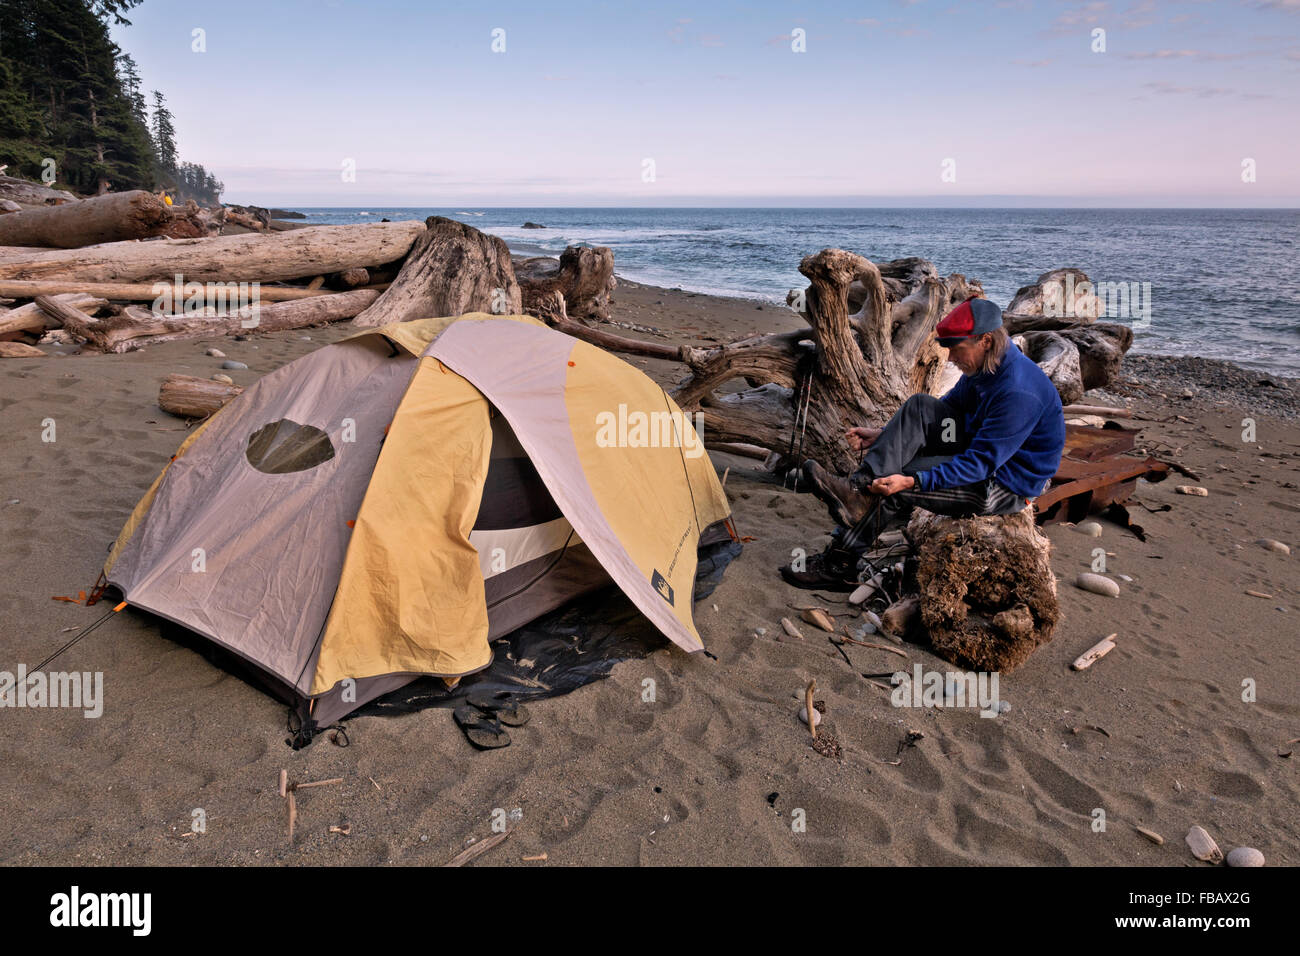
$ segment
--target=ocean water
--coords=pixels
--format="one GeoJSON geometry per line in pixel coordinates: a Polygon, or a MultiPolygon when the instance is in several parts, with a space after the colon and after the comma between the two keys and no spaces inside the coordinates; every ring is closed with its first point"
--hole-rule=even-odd
{"type": "Polygon", "coordinates": [[[957,272],[982,281],[987,296],[1005,308],[1017,289],[1050,269],[1073,265],[1097,282],[1149,283],[1149,317],[1107,319],[1135,325],[1135,352],[1226,359],[1257,370],[1300,376],[1300,292],[1294,274],[1300,263],[1300,210],[1086,209],[988,209],[600,208],[300,208],[309,224],[346,223],[448,216],[502,238],[514,253],[557,256],[568,244],[610,245],[619,275],[647,284],[782,303],[788,290],[807,286],[797,267],[801,257],[827,247],[843,247],[878,262],[911,255],[931,259],[942,275],[957,272]],[[546,225],[544,230],[522,229],[525,220],[546,225]]]}

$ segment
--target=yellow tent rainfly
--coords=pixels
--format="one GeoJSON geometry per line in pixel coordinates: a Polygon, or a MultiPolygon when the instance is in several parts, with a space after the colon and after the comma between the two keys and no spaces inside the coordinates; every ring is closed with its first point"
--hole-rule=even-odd
{"type": "Polygon", "coordinates": [[[703,648],[693,622],[691,599],[699,545],[727,536],[727,501],[691,422],[654,381],[619,358],[525,317],[476,314],[395,324],[345,339],[268,373],[190,436],[132,513],[111,551],[104,574],[131,605],[176,622],[239,655],[268,675],[310,727],[324,726],[369,701],[424,674],[458,678],[490,664],[489,641],[612,579],[665,636],[689,652],[703,648]]]}

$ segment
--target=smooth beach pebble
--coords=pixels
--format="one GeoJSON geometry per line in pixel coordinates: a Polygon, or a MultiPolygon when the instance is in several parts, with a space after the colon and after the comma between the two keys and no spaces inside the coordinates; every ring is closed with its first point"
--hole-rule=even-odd
{"type": "Polygon", "coordinates": [[[1185,485],[1180,485],[1175,488],[1176,493],[1187,495],[1203,497],[1208,497],[1208,491],[1205,487],[1185,485]]]}
{"type": "Polygon", "coordinates": [[[1282,542],[1272,539],[1260,538],[1257,543],[1262,547],[1271,551],[1283,554],[1290,554],[1290,547],[1282,542]]]}
{"type": "Polygon", "coordinates": [[[761,637],[765,635],[768,630],[764,627],[756,627],[755,632],[756,636],[761,637]]]}
{"type": "Polygon", "coordinates": [[[218,358],[225,358],[226,354],[220,350],[215,348],[210,348],[204,353],[208,356],[218,358]]]}
{"type": "MultiPolygon", "coordinates": [[[[806,726],[808,718],[806,706],[800,708],[798,714],[798,718],[801,723],[806,726]]],[[[816,726],[820,725],[823,716],[814,707],[813,716],[813,725],[816,726]]]]}
{"type": "Polygon", "coordinates": [[[244,363],[231,360],[223,361],[221,366],[223,369],[240,370],[245,370],[249,367],[244,363]]]}
{"type": "Polygon", "coordinates": [[[1076,526],[1075,530],[1087,536],[1094,537],[1100,537],[1102,534],[1102,528],[1100,524],[1094,521],[1088,521],[1076,526]]]}
{"type": "Polygon", "coordinates": [[[849,597],[850,604],[860,604],[868,598],[872,593],[874,588],[866,583],[856,588],[849,597]]]}
{"type": "Polygon", "coordinates": [[[1118,583],[1102,575],[1088,572],[1082,572],[1076,578],[1075,585],[1079,588],[1097,594],[1113,597],[1118,597],[1120,590],[1118,583]]]}
{"type": "Polygon", "coordinates": [[[1011,709],[1011,704],[1007,701],[1003,700],[998,703],[998,709],[999,713],[1008,713],[1011,709]]]}
{"type": "Polygon", "coordinates": [[[211,376],[211,380],[230,385],[235,384],[232,378],[226,375],[219,373],[217,373],[211,376]]]}
{"type": "Polygon", "coordinates": [[[868,622],[877,630],[881,627],[881,620],[878,614],[869,610],[864,615],[868,622]]]}
{"type": "Polygon", "coordinates": [[[1261,851],[1247,847],[1238,847],[1228,853],[1226,859],[1227,865],[1231,867],[1261,867],[1265,865],[1265,858],[1261,851]]]}

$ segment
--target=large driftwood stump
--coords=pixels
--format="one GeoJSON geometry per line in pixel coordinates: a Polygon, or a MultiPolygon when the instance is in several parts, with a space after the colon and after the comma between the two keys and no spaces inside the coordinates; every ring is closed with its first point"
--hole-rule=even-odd
{"type": "Polygon", "coordinates": [[[1032,506],[1014,515],[949,519],[918,508],[909,522],[906,534],[916,548],[921,620],[938,655],[963,668],[980,671],[1010,671],[1024,662],[1039,645],[1049,642],[1059,618],[1056,582],[1050,563],[1050,541],[1036,526],[1032,506]]]}
{"type": "Polygon", "coordinates": [[[157,197],[143,190],[101,195],[79,202],[30,208],[0,217],[0,246],[52,247],[70,249],[101,243],[140,239],[159,235],[171,219],[171,213],[157,197]]]}
{"type": "Polygon", "coordinates": [[[397,277],[372,306],[356,317],[355,326],[376,327],[394,322],[433,317],[456,316],[471,312],[518,314],[522,308],[520,291],[505,242],[458,221],[436,216],[426,220],[426,229],[416,240],[397,277]]]}
{"type": "Polygon", "coordinates": [[[692,373],[674,392],[675,399],[685,410],[702,412],[705,439],[710,442],[744,442],[769,448],[781,456],[777,467],[789,467],[813,457],[834,470],[850,471],[857,463],[843,436],[850,426],[883,424],[909,395],[919,391],[941,393],[951,381],[943,373],[946,355],[931,335],[940,318],[955,304],[983,290],[958,274],[942,279],[926,259],[904,259],[879,266],[859,255],[834,248],[804,258],[799,270],[811,283],[804,293],[792,293],[789,302],[809,320],[808,329],[744,339],[713,349],[682,349],[682,356],[692,373]],[[749,388],[721,395],[716,390],[739,377],[749,384],[749,388]],[[851,304],[861,303],[851,315],[851,304]]]}
{"type": "Polygon", "coordinates": [[[547,257],[533,257],[514,262],[515,273],[521,288],[523,307],[527,313],[547,319],[556,314],[554,293],[559,292],[563,298],[564,313],[568,318],[579,321],[604,320],[609,319],[609,297],[615,287],[613,251],[607,247],[570,246],[564,250],[558,261],[547,257]]]}

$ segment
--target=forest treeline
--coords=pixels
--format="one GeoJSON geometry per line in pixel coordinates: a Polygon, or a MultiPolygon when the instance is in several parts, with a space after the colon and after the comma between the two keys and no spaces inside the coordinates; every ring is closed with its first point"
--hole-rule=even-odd
{"type": "Polygon", "coordinates": [[[92,195],[132,189],[165,190],[177,200],[193,199],[205,204],[217,204],[224,185],[199,164],[179,160],[174,120],[160,91],[145,92],[136,62],[111,40],[110,27],[130,24],[125,15],[142,0],[0,0],[0,166],[9,166],[6,172],[92,195]]]}

